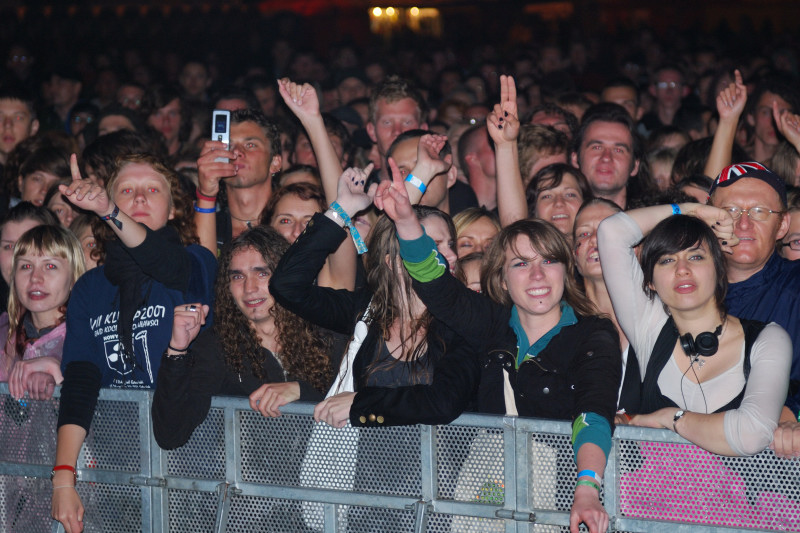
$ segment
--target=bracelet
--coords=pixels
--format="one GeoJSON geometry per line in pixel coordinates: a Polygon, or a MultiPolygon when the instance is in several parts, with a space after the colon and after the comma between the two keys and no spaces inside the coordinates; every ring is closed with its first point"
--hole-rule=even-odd
{"type": "Polygon", "coordinates": [[[163,357],[173,361],[179,361],[188,358],[189,354],[188,349],[176,355],[172,355],[168,353],[169,348],[164,350],[163,357]]]}
{"type": "Polygon", "coordinates": [[[200,213],[211,214],[216,213],[216,207],[206,208],[198,207],[195,203],[194,207],[194,211],[200,213]]]}
{"type": "Polygon", "coordinates": [[[200,189],[196,189],[195,194],[197,199],[212,202],[216,202],[217,198],[216,196],[210,197],[212,196],[207,196],[203,194],[198,190],[200,189]]]}
{"type": "Polygon", "coordinates": [[[325,212],[325,216],[326,216],[333,221],[342,228],[346,227],[344,219],[340,216],[338,212],[331,208],[330,208],[325,212]]]}
{"type": "Polygon", "coordinates": [[[676,411],[673,418],[673,430],[676,434],[680,435],[677,429],[676,425],[678,420],[680,420],[688,411],[681,409],[677,411],[676,411]]]}
{"type": "Polygon", "coordinates": [[[78,475],[75,468],[69,465],[58,465],[53,467],[50,477],[52,481],[57,471],[68,470],[72,472],[76,483],[78,475]]]}
{"type": "Polygon", "coordinates": [[[71,488],[75,489],[76,488],[75,485],[62,485],[60,486],[56,486],[52,487],[53,490],[65,488],[71,488]]]}
{"type": "Polygon", "coordinates": [[[363,240],[348,214],[344,210],[336,201],[335,201],[330,204],[329,208],[333,210],[344,222],[345,226],[349,229],[351,237],[353,240],[359,255],[363,254],[368,250],[363,240]]]}
{"type": "Polygon", "coordinates": [[[120,211],[118,205],[115,204],[113,211],[108,215],[101,217],[103,221],[111,221],[120,231],[122,228],[122,222],[116,218],[120,211]]]}
{"type": "Polygon", "coordinates": [[[602,492],[600,487],[595,481],[587,480],[581,480],[576,483],[576,488],[580,486],[589,486],[597,490],[598,494],[602,492]]]}
{"type": "Polygon", "coordinates": [[[404,180],[420,190],[423,195],[428,187],[418,178],[412,174],[409,173],[404,180]]]}
{"type": "Polygon", "coordinates": [[[672,209],[672,214],[675,215],[680,215],[681,213],[681,211],[679,206],[680,205],[672,203],[674,204],[670,204],[672,209]]]}
{"type": "Polygon", "coordinates": [[[188,347],[184,349],[178,349],[171,346],[172,345],[168,343],[168,349],[173,351],[183,353],[187,353],[188,351],[188,347]]]}
{"type": "Polygon", "coordinates": [[[590,477],[594,479],[598,484],[602,483],[602,479],[595,471],[588,469],[586,469],[581,471],[577,473],[577,478],[586,477],[590,477]]]}

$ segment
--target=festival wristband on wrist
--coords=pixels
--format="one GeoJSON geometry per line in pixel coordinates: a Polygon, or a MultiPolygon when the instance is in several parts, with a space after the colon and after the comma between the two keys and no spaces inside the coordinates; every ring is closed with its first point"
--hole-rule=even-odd
{"type": "Polygon", "coordinates": [[[412,174],[409,173],[405,179],[405,181],[409,183],[418,189],[423,195],[428,187],[418,178],[412,174]]]}
{"type": "Polygon", "coordinates": [[[595,482],[590,480],[581,480],[576,483],[576,489],[580,486],[589,486],[597,490],[598,494],[602,493],[601,492],[601,489],[599,485],[595,482]]]}
{"type": "Polygon", "coordinates": [[[51,472],[51,481],[52,481],[57,471],[63,470],[67,470],[71,471],[76,482],[77,482],[78,475],[76,469],[69,465],[58,465],[54,466],[51,472]]]}
{"type": "Polygon", "coordinates": [[[195,202],[194,207],[194,211],[198,213],[211,214],[217,213],[216,212],[216,207],[205,208],[199,207],[195,202]]]}
{"type": "Polygon", "coordinates": [[[349,229],[351,237],[353,240],[359,255],[363,254],[368,250],[364,242],[349,216],[339,204],[335,201],[328,206],[344,221],[344,225],[349,229]]]}
{"type": "Polygon", "coordinates": [[[681,213],[681,211],[679,206],[680,205],[672,203],[674,204],[670,204],[670,205],[672,209],[672,214],[675,215],[680,215],[681,213]]]}
{"type": "Polygon", "coordinates": [[[598,474],[598,473],[594,471],[589,469],[585,469],[578,472],[577,477],[579,479],[583,477],[590,477],[594,480],[599,484],[602,483],[602,478],[598,474]]]}
{"type": "Polygon", "coordinates": [[[345,226],[345,222],[341,215],[332,208],[327,208],[329,209],[325,212],[325,216],[333,221],[342,228],[346,227],[345,226]]]}
{"type": "Polygon", "coordinates": [[[114,208],[110,214],[100,218],[105,221],[111,221],[120,231],[123,225],[121,221],[116,218],[119,214],[120,211],[118,206],[115,204],[114,208]]]}
{"type": "Polygon", "coordinates": [[[198,190],[200,189],[196,189],[195,194],[197,199],[212,202],[216,202],[217,198],[216,196],[207,196],[203,194],[198,190]]]}

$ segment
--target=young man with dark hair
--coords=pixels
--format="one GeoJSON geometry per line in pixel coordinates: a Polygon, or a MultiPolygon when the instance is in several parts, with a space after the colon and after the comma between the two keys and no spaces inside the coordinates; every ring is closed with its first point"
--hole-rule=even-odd
{"type": "Polygon", "coordinates": [[[772,78],[763,81],[757,85],[752,94],[748,96],[745,112],[745,119],[753,131],[752,145],[748,149],[749,155],[755,160],[769,165],[778,147],[780,140],[776,132],[772,108],[773,102],[777,103],[779,113],[790,112],[795,113],[800,110],[800,95],[791,84],[779,78],[772,78]]]}
{"type": "Polygon", "coordinates": [[[571,160],[573,165],[581,170],[588,180],[594,195],[611,200],[624,209],[627,203],[627,187],[630,178],[638,173],[640,161],[642,157],[642,144],[635,130],[633,119],[623,107],[612,103],[599,103],[587,111],[573,141],[571,160]]]}
{"type": "Polygon", "coordinates": [[[39,125],[33,103],[33,99],[28,93],[21,89],[6,87],[0,90],[0,126],[2,130],[0,134],[0,166],[5,166],[9,153],[22,141],[36,134],[39,129],[39,125]]]}
{"type": "Polygon", "coordinates": [[[215,253],[225,244],[248,228],[258,224],[259,218],[271,195],[273,175],[281,169],[280,133],[274,123],[257,110],[238,110],[231,113],[230,147],[226,147],[224,143],[212,140],[206,141],[198,159],[198,180],[195,222],[201,244],[215,253]],[[223,188],[226,197],[218,203],[217,198],[223,188]],[[228,161],[215,161],[223,157],[228,161]]]}

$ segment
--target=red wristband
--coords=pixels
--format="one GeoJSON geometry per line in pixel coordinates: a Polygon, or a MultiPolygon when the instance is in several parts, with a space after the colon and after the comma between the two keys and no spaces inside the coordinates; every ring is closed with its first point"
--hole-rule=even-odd
{"type": "Polygon", "coordinates": [[[54,466],[51,472],[51,482],[54,477],[56,472],[62,470],[68,470],[72,472],[75,480],[77,481],[77,472],[75,468],[69,465],[56,465],[58,466],[54,466]]]}
{"type": "Polygon", "coordinates": [[[216,196],[212,197],[204,195],[200,193],[199,189],[196,189],[196,196],[198,200],[202,200],[212,202],[216,202],[217,198],[216,196]]]}

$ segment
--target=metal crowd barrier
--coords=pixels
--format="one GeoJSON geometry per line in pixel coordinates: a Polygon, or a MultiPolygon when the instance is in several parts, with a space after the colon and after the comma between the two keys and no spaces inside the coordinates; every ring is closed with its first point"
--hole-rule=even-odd
{"type": "MultiPolygon", "coordinates": [[[[91,431],[80,454],[78,491],[85,506],[85,531],[94,532],[430,532],[536,532],[567,531],[575,475],[569,423],[469,414],[449,425],[335,430],[312,422],[312,404],[287,405],[279,419],[267,419],[249,409],[246,399],[215,397],[208,417],[182,449],[163,452],[154,441],[150,421],[151,393],[143,391],[102,390],[91,431]]],[[[616,429],[602,494],[614,531],[800,531],[800,461],[778,460],[769,450],[752,458],[722,458],[705,453],[670,432],[624,426],[616,429]]],[[[0,384],[0,514],[0,531],[15,533],[63,531],[50,517],[50,471],[54,461],[57,400],[17,402],[7,395],[7,384],[0,384]]]]}

